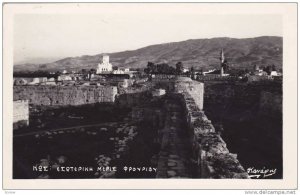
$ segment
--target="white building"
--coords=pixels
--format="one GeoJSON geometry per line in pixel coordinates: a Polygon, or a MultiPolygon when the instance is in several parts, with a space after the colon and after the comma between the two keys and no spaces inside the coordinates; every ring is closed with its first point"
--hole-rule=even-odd
{"type": "Polygon", "coordinates": [[[113,69],[112,70],[112,65],[113,64],[109,63],[109,57],[108,55],[104,55],[102,61],[102,63],[99,63],[97,69],[96,73],[99,74],[104,74],[111,73],[113,69]]]}
{"type": "Polygon", "coordinates": [[[72,77],[68,75],[62,75],[58,76],[57,80],[60,81],[71,81],[72,79],[72,77]]]}
{"type": "Polygon", "coordinates": [[[31,85],[34,85],[42,83],[47,82],[47,77],[36,77],[35,79],[34,77],[32,81],[27,84],[31,85]]]}
{"type": "Polygon", "coordinates": [[[185,67],[183,69],[183,73],[189,72],[189,69],[185,67]]]}
{"type": "Polygon", "coordinates": [[[278,75],[277,71],[271,71],[270,75],[273,76],[278,76],[278,75]]]}
{"type": "Polygon", "coordinates": [[[154,89],[156,90],[152,91],[152,95],[155,96],[161,96],[166,94],[166,90],[164,89],[154,89]]]}
{"type": "Polygon", "coordinates": [[[213,69],[203,72],[203,75],[205,75],[209,73],[211,73],[215,71],[216,71],[216,69],[213,69]]]}
{"type": "Polygon", "coordinates": [[[48,81],[51,82],[55,82],[55,78],[51,77],[53,78],[49,78],[48,81]]]}
{"type": "Polygon", "coordinates": [[[112,73],[115,74],[124,74],[125,72],[123,70],[119,69],[115,70],[114,69],[112,73]]]}
{"type": "Polygon", "coordinates": [[[56,82],[54,81],[48,81],[43,84],[47,85],[56,85],[56,82]]]}

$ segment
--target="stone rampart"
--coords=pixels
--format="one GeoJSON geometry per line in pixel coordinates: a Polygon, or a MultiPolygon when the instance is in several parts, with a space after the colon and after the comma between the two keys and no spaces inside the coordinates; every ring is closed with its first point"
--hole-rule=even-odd
{"type": "Polygon", "coordinates": [[[62,106],[67,105],[78,105],[95,103],[104,102],[114,102],[117,94],[117,87],[113,86],[14,86],[13,95],[13,100],[29,100],[29,104],[36,105],[58,105],[62,106]]]}
{"type": "Polygon", "coordinates": [[[198,177],[203,178],[249,178],[248,174],[242,166],[237,159],[237,155],[229,152],[224,141],[218,133],[216,133],[214,128],[210,120],[206,116],[196,103],[192,95],[187,92],[188,91],[183,91],[181,98],[181,101],[185,109],[186,122],[187,122],[193,150],[193,158],[197,161],[198,169],[198,177]]]}
{"type": "Polygon", "coordinates": [[[19,127],[20,126],[28,126],[29,124],[29,107],[28,100],[16,100],[18,101],[13,101],[13,123],[14,129],[19,127]]]}
{"type": "Polygon", "coordinates": [[[181,77],[176,80],[174,84],[175,92],[178,93],[188,93],[195,102],[195,103],[200,110],[203,110],[204,92],[204,84],[196,81],[194,81],[189,78],[181,77]]]}
{"type": "Polygon", "coordinates": [[[26,100],[17,100],[19,101],[14,101],[13,104],[13,122],[16,122],[24,120],[28,121],[29,117],[29,110],[28,101],[26,100]]]}

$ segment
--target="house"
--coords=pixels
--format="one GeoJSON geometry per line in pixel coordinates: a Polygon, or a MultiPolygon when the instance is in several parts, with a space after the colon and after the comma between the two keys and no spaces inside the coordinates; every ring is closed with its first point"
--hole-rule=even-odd
{"type": "Polygon", "coordinates": [[[270,75],[273,76],[278,76],[278,75],[277,71],[271,71],[270,75]]]}
{"type": "Polygon", "coordinates": [[[183,73],[189,72],[189,68],[183,67],[183,73]]]}
{"type": "Polygon", "coordinates": [[[69,75],[62,75],[58,76],[57,80],[60,81],[71,81],[72,79],[73,78],[69,75]]]}
{"type": "Polygon", "coordinates": [[[34,85],[42,83],[47,82],[47,77],[35,77],[35,79],[34,77],[32,81],[27,84],[29,85],[34,85]]]}
{"type": "Polygon", "coordinates": [[[115,74],[124,74],[125,72],[123,70],[119,69],[115,70],[114,69],[112,73],[115,74]]]}

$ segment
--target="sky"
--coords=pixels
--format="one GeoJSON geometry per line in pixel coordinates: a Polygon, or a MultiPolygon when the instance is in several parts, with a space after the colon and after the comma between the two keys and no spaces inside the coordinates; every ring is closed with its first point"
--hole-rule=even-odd
{"type": "Polygon", "coordinates": [[[68,57],[72,57],[84,55],[91,55],[137,49],[145,46],[162,43],[182,41],[190,39],[212,38],[217,37],[248,38],[262,36],[282,36],[282,19],[280,15],[222,15],[181,12],[177,13],[171,12],[141,13],[111,12],[103,13],[59,14],[19,14],[14,17],[14,64],[27,63],[45,63],[68,57]]]}

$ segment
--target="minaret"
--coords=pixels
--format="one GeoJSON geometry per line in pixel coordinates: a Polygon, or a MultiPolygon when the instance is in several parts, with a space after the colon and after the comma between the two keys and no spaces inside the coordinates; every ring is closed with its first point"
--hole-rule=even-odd
{"type": "Polygon", "coordinates": [[[220,76],[223,76],[224,74],[224,70],[222,66],[221,69],[220,76]]]}
{"type": "Polygon", "coordinates": [[[221,50],[220,56],[221,64],[223,64],[225,60],[225,58],[223,48],[221,50]]]}
{"type": "Polygon", "coordinates": [[[223,48],[221,50],[220,57],[221,65],[220,76],[223,76],[224,74],[224,70],[223,66],[225,59],[223,48]]]}

